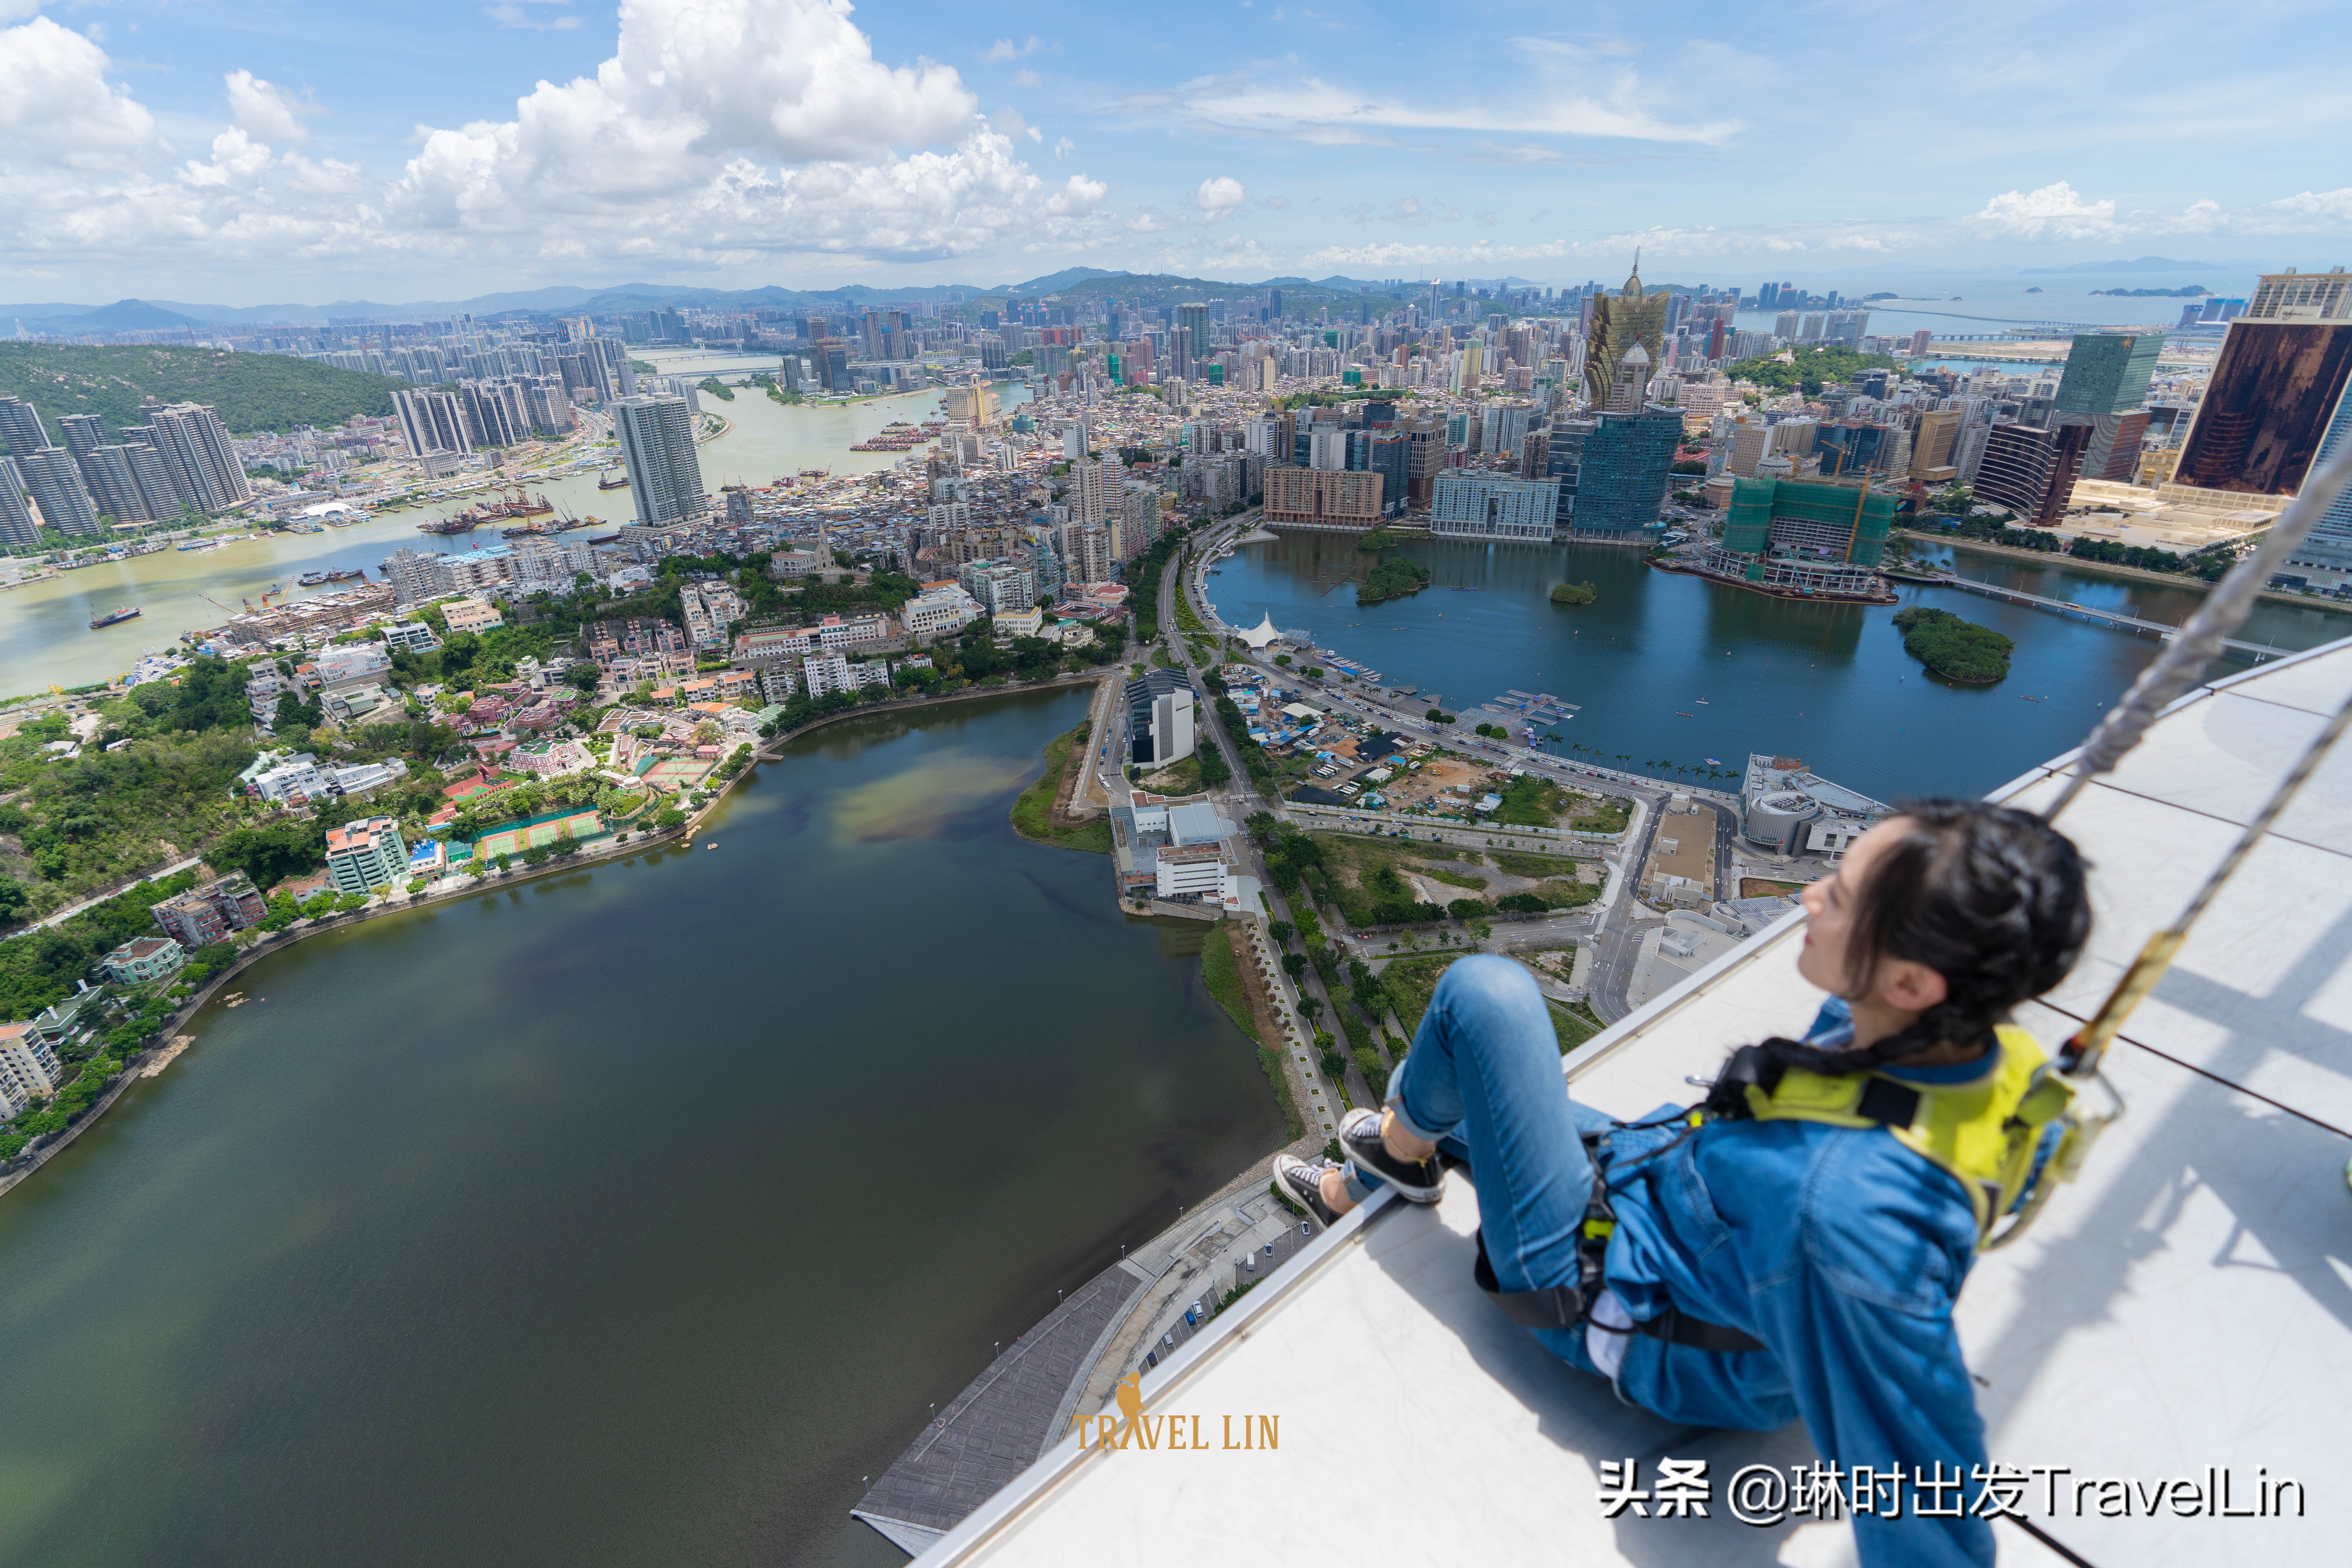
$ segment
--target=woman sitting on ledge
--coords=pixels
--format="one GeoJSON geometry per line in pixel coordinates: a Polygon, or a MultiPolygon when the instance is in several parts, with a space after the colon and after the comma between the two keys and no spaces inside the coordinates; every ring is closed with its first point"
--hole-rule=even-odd
{"type": "MultiPolygon", "coordinates": [[[[1798,972],[1832,994],[1801,1043],[1777,1038],[1734,1054],[1701,1119],[1674,1107],[1630,1126],[1570,1100],[1545,1002],[1522,967],[1493,955],[1461,959],[1439,984],[1383,1111],[1352,1110],[1340,1131],[1347,1164],[1278,1160],[1275,1189],[1330,1224],[1384,1183],[1415,1204],[1438,1200],[1445,1159],[1467,1163],[1481,1217],[1480,1282],[1552,1352],[1665,1419],[1688,1425],[1768,1430],[1800,1417],[1826,1466],[1962,1477],[1964,1503],[1979,1495],[1987,1451],[1951,1310],[1984,1231],[2024,1194],[2054,1131],[2042,1097],[2021,1106],[2042,1053],[2006,1016],[2065,977],[2089,933],[2084,868],[2072,843],[2030,815],[1979,803],[1916,804],[1860,837],[1837,872],[1803,890],[1808,921],[1798,972]]],[[[1864,1564],[1991,1564],[1995,1545],[1984,1517],[1920,1517],[1908,1507],[1897,1517],[1854,1513],[1857,1546],[1864,1564]]]]}

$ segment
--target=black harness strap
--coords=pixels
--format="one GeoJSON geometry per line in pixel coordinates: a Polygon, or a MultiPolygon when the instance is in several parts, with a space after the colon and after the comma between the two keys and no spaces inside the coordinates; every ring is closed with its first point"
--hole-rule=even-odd
{"type": "Polygon", "coordinates": [[[1523,1326],[1540,1331],[1566,1329],[1588,1322],[1590,1331],[1640,1334],[1686,1347],[1722,1353],[1736,1353],[1764,1349],[1763,1342],[1738,1330],[1690,1316],[1671,1306],[1655,1317],[1622,1330],[1589,1321],[1592,1301],[1598,1298],[1598,1263],[1586,1247],[1579,1246],[1586,1282],[1595,1285],[1590,1295],[1583,1285],[1559,1285],[1532,1291],[1506,1292],[1501,1289],[1479,1233],[1473,1276],[1480,1289],[1489,1294],[1507,1315],[1523,1326]]]}

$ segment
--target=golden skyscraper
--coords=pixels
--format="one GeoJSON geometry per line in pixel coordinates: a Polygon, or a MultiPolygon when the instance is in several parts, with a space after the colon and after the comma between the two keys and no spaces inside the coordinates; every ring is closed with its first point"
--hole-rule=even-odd
{"type": "Polygon", "coordinates": [[[1628,348],[1639,343],[1653,367],[1663,363],[1663,342],[1669,295],[1664,289],[1645,294],[1638,275],[1638,254],[1634,268],[1619,296],[1596,298],[1583,374],[1589,399],[1596,406],[1607,405],[1614,374],[1628,348]]]}

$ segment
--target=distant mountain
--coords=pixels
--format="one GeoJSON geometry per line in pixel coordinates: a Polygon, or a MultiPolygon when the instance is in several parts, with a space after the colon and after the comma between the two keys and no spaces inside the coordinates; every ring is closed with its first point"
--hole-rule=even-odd
{"type": "MultiPolygon", "coordinates": [[[[988,295],[1032,298],[1058,293],[1165,295],[1232,300],[1271,288],[1348,295],[1385,285],[1336,275],[1319,281],[1289,276],[1251,284],[1076,266],[1018,283],[986,286],[969,283],[879,288],[861,283],[806,291],[771,285],[747,290],[636,281],[596,289],[563,285],[490,293],[462,300],[392,302],[344,299],[324,304],[285,303],[237,307],[199,302],[128,300],[104,306],[60,302],[0,304],[0,334],[20,324],[26,331],[59,334],[189,328],[249,329],[267,325],[321,323],[330,320],[415,321],[460,315],[610,313],[688,306],[708,309],[864,309],[879,303],[929,301],[988,295]]],[[[1499,279],[1486,285],[1525,286],[1520,279],[1499,279]]]]}
{"type": "Polygon", "coordinates": [[[1098,279],[1130,278],[1139,276],[1131,273],[1083,267],[1074,267],[1022,283],[987,291],[1024,295],[1050,293],[1058,291],[1078,283],[1098,279]]]}
{"type": "Polygon", "coordinates": [[[2078,263],[2068,266],[2021,269],[2021,275],[2042,275],[2131,272],[2219,271],[2226,269],[2222,264],[2207,261],[2187,261],[2146,255],[2131,260],[2118,259],[2078,263]]]}
{"type": "Polygon", "coordinates": [[[230,431],[241,435],[261,430],[286,430],[299,423],[331,428],[355,414],[383,415],[392,410],[392,393],[408,384],[403,381],[278,354],[232,353],[196,345],[89,346],[0,342],[0,393],[14,393],[30,404],[51,426],[61,414],[92,413],[117,428],[139,423],[142,397],[151,395],[164,403],[190,401],[212,405],[230,431]]]}
{"type": "Polygon", "coordinates": [[[145,301],[126,299],[91,311],[79,319],[79,324],[83,330],[94,331],[121,331],[163,329],[201,324],[191,317],[145,301]]]}

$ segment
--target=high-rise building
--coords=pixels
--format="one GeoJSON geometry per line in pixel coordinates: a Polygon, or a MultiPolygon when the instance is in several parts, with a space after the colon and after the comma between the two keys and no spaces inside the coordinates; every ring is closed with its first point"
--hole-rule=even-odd
{"type": "Polygon", "coordinates": [[[667,395],[625,396],[614,404],[614,429],[624,456],[638,523],[650,528],[703,515],[708,509],[694,439],[693,419],[683,397],[667,395]]]}
{"type": "Polygon", "coordinates": [[[407,605],[431,599],[439,594],[439,555],[403,546],[382,563],[383,579],[394,586],[397,605],[407,605]]]}
{"type": "Polygon", "coordinates": [[[1098,524],[1072,527],[1066,534],[1068,569],[1072,580],[1083,583],[1097,583],[1108,581],[1115,565],[1108,530],[1098,524]]]}
{"type": "Polygon", "coordinates": [[[16,460],[12,457],[0,454],[0,544],[37,548],[41,542],[32,511],[26,484],[16,460]]]}
{"type": "MultiPolygon", "coordinates": [[[[2319,585],[2340,591],[2352,584],[2352,489],[2347,489],[2336,498],[2289,561],[2289,573],[2315,577],[2319,585]]],[[[2339,448],[2352,442],[2352,395],[2340,401],[2315,463],[2315,468],[2332,459],[2339,448]]]]}
{"type": "Polygon", "coordinates": [[[0,449],[19,459],[51,444],[35,408],[13,395],[0,395],[0,449]]]}
{"type": "Polygon", "coordinates": [[[1436,477],[1429,524],[1435,536],[1475,540],[1548,543],[1554,540],[1559,510],[1559,480],[1552,479],[1525,479],[1467,469],[1449,469],[1436,477]]]}
{"type": "Polygon", "coordinates": [[[1120,561],[1130,560],[1158,542],[1161,531],[1160,491],[1156,485],[1135,480],[1121,483],[1116,532],[1111,542],[1116,555],[1120,561]]]}
{"type": "Polygon", "coordinates": [[[1975,500],[2008,508],[2028,525],[2052,526],[2063,519],[2082,470],[2094,426],[2084,421],[2045,427],[2018,424],[1999,425],[1991,428],[1974,483],[1975,500]]]}
{"type": "Polygon", "coordinates": [[[2213,510],[2282,510],[2311,472],[2323,442],[2341,417],[2352,371],[2352,280],[2339,269],[2323,274],[2264,274],[2246,312],[2231,320],[2171,481],[2158,490],[2167,502],[2213,510]]]}
{"type": "Polygon", "coordinates": [[[95,447],[80,456],[79,464],[87,487],[101,514],[123,522],[162,521],[178,516],[176,509],[159,512],[152,510],[129,459],[131,448],[119,445],[95,447]]]}
{"type": "Polygon", "coordinates": [[[1605,398],[1599,405],[1608,412],[1624,415],[1637,414],[1646,402],[1648,384],[1651,378],[1653,360],[1642,344],[1637,342],[1627,346],[1611,374],[1605,398]]]}
{"type": "Polygon", "coordinates": [[[1192,753],[1195,742],[1195,692],[1180,671],[1154,668],[1128,682],[1126,691],[1130,763],[1156,769],[1192,753]]]}
{"type": "Polygon", "coordinates": [[[1403,515],[1408,504],[1412,440],[1409,432],[1391,427],[1372,430],[1369,440],[1364,470],[1381,476],[1382,515],[1391,519],[1403,515]]]}
{"type": "Polygon", "coordinates": [[[1184,348],[1188,364],[1196,365],[1206,359],[1210,351],[1210,307],[1205,303],[1184,303],[1177,307],[1179,338],[1184,348]]]}
{"type": "Polygon", "coordinates": [[[58,416],[58,423],[64,435],[66,447],[78,460],[106,442],[104,425],[98,416],[90,414],[70,414],[58,416]]]}
{"type": "Polygon", "coordinates": [[[91,536],[103,532],[99,514],[78,464],[64,447],[50,447],[17,456],[16,461],[45,522],[62,532],[78,536],[91,536]]]}
{"type": "Polygon", "coordinates": [[[1952,464],[1955,443],[1963,421],[1963,412],[1957,409],[1933,409],[1921,411],[1913,437],[1910,476],[1924,483],[1948,483],[1958,475],[1952,464]]]}
{"type": "Polygon", "coordinates": [[[2086,448],[2082,478],[2119,482],[2134,480],[2151,417],[2147,410],[2139,409],[2123,413],[2098,415],[2092,419],[2093,433],[2086,448]]]}
{"type": "Polygon", "coordinates": [[[385,815],[371,818],[354,819],[327,832],[327,866],[332,884],[340,893],[363,895],[406,876],[407,853],[394,819],[385,815]]]}
{"type": "Polygon", "coordinates": [[[1882,590],[1877,570],[1900,499],[1895,493],[1874,491],[1866,483],[1760,477],[1735,479],[1722,535],[1703,551],[1700,565],[1707,574],[1765,587],[1874,596],[1882,590]]]}
{"type": "Polygon", "coordinates": [[[2059,415],[2097,416],[2124,414],[2144,407],[2165,333],[2076,333],[2056,394],[2054,411],[2059,415]]]}
{"type": "Polygon", "coordinates": [[[119,447],[137,486],[149,517],[159,521],[179,519],[194,510],[194,499],[180,490],[163,455],[147,444],[124,442],[119,447]]]}
{"type": "Polygon", "coordinates": [[[1266,468],[1263,519],[1268,528],[1359,532],[1376,527],[1382,517],[1382,475],[1377,472],[1354,472],[1286,466],[1266,468]]]}
{"type": "Polygon", "coordinates": [[[1606,405],[1620,367],[1629,349],[1638,344],[1643,349],[1645,364],[1654,366],[1662,362],[1669,295],[1662,290],[1644,293],[1638,274],[1638,263],[1617,297],[1595,296],[1585,373],[1588,396],[1596,406],[1606,405]]]}
{"type": "Polygon", "coordinates": [[[150,435],[146,444],[157,449],[173,473],[175,486],[184,487],[193,498],[195,510],[210,513],[225,511],[250,501],[251,491],[227,431],[212,406],[189,402],[163,407],[151,405],[142,408],[150,435]]]}
{"type": "Polygon", "coordinates": [[[1682,416],[1677,411],[1647,408],[1637,414],[1601,413],[1590,419],[1554,422],[1547,457],[1551,477],[1559,481],[1558,537],[1636,542],[1661,533],[1660,513],[1671,479],[1671,467],[1682,438],[1682,416]]]}

